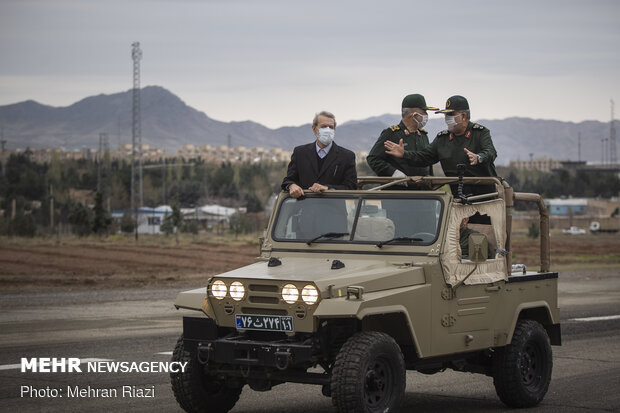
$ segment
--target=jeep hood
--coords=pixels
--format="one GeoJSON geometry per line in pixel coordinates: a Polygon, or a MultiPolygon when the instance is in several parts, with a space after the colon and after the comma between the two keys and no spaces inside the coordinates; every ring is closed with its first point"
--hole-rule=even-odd
{"type": "Polygon", "coordinates": [[[256,279],[301,282],[312,282],[316,284],[320,291],[326,291],[329,285],[336,289],[354,285],[364,287],[366,292],[370,292],[421,284],[425,282],[423,268],[404,264],[393,264],[383,260],[351,259],[341,259],[345,266],[339,269],[331,269],[333,259],[321,258],[313,258],[284,257],[280,258],[282,264],[270,268],[266,262],[260,262],[217,275],[216,278],[239,279],[256,279]]]}

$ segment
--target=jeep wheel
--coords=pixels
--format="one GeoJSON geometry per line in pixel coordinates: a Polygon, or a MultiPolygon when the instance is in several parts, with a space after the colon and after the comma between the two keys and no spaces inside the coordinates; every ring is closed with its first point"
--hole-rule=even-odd
{"type": "Polygon", "coordinates": [[[203,367],[198,361],[197,357],[184,349],[183,335],[178,340],[172,356],[172,361],[181,362],[187,362],[185,372],[170,373],[172,388],[173,392],[178,403],[186,412],[196,413],[201,412],[225,413],[232,409],[239,398],[243,387],[229,387],[225,382],[204,374],[203,367]]]}
{"type": "Polygon", "coordinates": [[[494,358],[494,384],[498,395],[502,402],[511,407],[532,407],[538,404],[544,397],[548,389],[552,372],[552,352],[548,336],[544,328],[537,322],[530,320],[523,320],[518,322],[513,335],[512,342],[502,349],[498,349],[494,358]]]}
{"type": "Polygon", "coordinates": [[[332,372],[331,385],[332,402],[339,412],[361,412],[365,413],[380,412],[396,412],[401,404],[404,394],[406,382],[406,372],[402,353],[396,342],[387,334],[376,332],[362,332],[350,337],[340,350],[336,358],[332,372]]]}

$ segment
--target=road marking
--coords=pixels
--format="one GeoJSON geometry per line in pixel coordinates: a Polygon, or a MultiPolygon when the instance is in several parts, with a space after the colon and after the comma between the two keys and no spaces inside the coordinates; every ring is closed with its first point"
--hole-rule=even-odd
{"type": "Polygon", "coordinates": [[[570,319],[570,321],[588,322],[593,321],[602,321],[620,319],[620,315],[611,315],[609,316],[600,316],[594,317],[578,318],[570,319]]]}
{"type": "MultiPolygon", "coordinates": [[[[80,360],[80,364],[91,362],[108,361],[113,361],[112,359],[90,358],[81,358],[80,360]]],[[[12,364],[8,365],[0,365],[0,371],[6,370],[21,369],[21,364],[12,364]]],[[[68,364],[68,360],[67,363],[65,364],[68,364]]]]}
{"type": "Polygon", "coordinates": [[[173,353],[172,351],[169,351],[165,352],[159,352],[154,354],[161,355],[167,355],[171,356],[173,353]]]}

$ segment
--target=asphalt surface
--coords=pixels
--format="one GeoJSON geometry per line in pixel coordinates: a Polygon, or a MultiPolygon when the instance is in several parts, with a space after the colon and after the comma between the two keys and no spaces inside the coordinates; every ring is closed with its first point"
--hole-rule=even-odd
{"type": "MultiPolygon", "coordinates": [[[[22,373],[19,366],[22,357],[61,357],[136,363],[167,361],[181,331],[181,317],[188,312],[174,310],[175,289],[144,289],[83,290],[65,292],[57,290],[34,293],[0,293],[0,412],[157,411],[173,412],[180,411],[170,388],[168,373],[159,372],[97,373],[93,372],[22,373]],[[117,397],[69,397],[78,389],[86,390],[89,386],[93,389],[117,389],[117,397]]],[[[539,406],[527,411],[542,412],[620,412],[620,270],[608,270],[569,272],[560,273],[560,303],[562,314],[563,346],[554,348],[554,370],[549,392],[539,406]]],[[[496,412],[509,410],[497,399],[491,377],[447,371],[430,376],[408,371],[406,395],[402,411],[439,412],[496,412]]],[[[319,412],[334,411],[330,399],[322,396],[319,385],[283,384],[268,392],[260,393],[245,387],[239,401],[231,412],[319,412]]]]}

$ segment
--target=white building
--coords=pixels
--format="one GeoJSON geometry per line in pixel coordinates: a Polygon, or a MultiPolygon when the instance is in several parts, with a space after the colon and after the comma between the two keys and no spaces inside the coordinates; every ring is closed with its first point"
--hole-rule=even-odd
{"type": "MultiPolygon", "coordinates": [[[[165,215],[171,213],[172,209],[168,206],[159,206],[161,207],[151,208],[146,207],[138,209],[138,228],[137,230],[139,234],[164,234],[161,230],[161,224],[163,223],[165,215]]],[[[113,210],[110,214],[119,224],[125,212],[124,210],[113,210]]]]}
{"type": "MultiPolygon", "coordinates": [[[[247,208],[232,208],[214,204],[193,208],[181,208],[181,213],[183,220],[188,221],[196,220],[203,228],[208,229],[217,227],[222,228],[226,228],[229,226],[230,216],[237,212],[245,213],[247,208]]],[[[138,234],[163,234],[161,227],[166,216],[172,214],[172,208],[168,205],[164,205],[153,208],[143,207],[138,210],[138,234]]],[[[112,210],[111,215],[119,224],[123,216],[125,210],[112,210]]]]}

